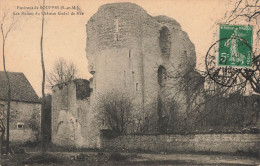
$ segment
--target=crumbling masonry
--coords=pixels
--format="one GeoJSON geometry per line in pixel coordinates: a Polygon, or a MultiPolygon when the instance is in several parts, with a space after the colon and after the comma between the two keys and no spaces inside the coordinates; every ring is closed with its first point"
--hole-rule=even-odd
{"type": "Polygon", "coordinates": [[[53,95],[53,105],[56,105],[53,110],[53,142],[61,145],[68,144],[68,139],[72,140],[72,144],[78,146],[95,147],[99,147],[99,128],[94,126],[95,116],[94,106],[98,103],[98,98],[108,92],[126,92],[135,99],[134,102],[137,112],[144,121],[150,114],[155,114],[159,122],[154,123],[160,123],[167,114],[162,107],[167,99],[178,93],[178,98],[175,102],[178,107],[178,111],[184,115],[186,114],[188,96],[187,92],[180,90],[181,85],[179,79],[173,79],[168,77],[168,75],[184,75],[189,72],[194,70],[196,63],[196,56],[195,49],[186,32],[183,31],[179,23],[173,19],[163,16],[151,17],[147,12],[137,5],[132,3],[115,3],[101,6],[95,14],[90,19],[87,24],[87,45],[86,50],[89,72],[94,76],[90,80],[90,89],[92,89],[90,96],[85,99],[80,99],[76,100],[75,89],[75,85],[67,85],[64,87],[74,86],[74,88],[54,88],[53,95]],[[63,131],[68,131],[68,127],[59,128],[59,125],[65,121],[69,124],[71,123],[78,128],[69,134],[63,131]],[[61,98],[69,97],[73,95],[73,100],[62,100],[61,98]],[[66,91],[65,96],[60,95],[66,91]],[[77,109],[79,110],[76,116],[77,109]],[[76,119],[81,118],[81,120],[76,119]]]}

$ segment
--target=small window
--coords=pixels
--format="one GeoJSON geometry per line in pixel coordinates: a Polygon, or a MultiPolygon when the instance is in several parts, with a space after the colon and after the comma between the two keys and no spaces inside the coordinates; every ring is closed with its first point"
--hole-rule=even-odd
{"type": "Polygon", "coordinates": [[[131,58],[131,49],[129,49],[129,58],[131,58]]]}
{"type": "Polygon", "coordinates": [[[136,91],[138,91],[138,83],[136,83],[136,91]]]}
{"type": "Polygon", "coordinates": [[[119,31],[119,30],[118,17],[117,19],[116,17],[115,21],[115,25],[116,33],[120,32],[119,31]]]}
{"type": "Polygon", "coordinates": [[[116,37],[116,41],[119,41],[119,27],[118,18],[115,18],[115,25],[116,37]]]}
{"type": "Polygon", "coordinates": [[[124,71],[124,85],[126,88],[126,71],[124,71]]]}
{"type": "Polygon", "coordinates": [[[21,130],[24,129],[24,123],[17,123],[17,129],[21,130]]]}

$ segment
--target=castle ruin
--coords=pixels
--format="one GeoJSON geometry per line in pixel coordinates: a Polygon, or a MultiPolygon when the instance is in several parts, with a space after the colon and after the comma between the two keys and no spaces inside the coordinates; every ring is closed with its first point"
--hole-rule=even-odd
{"type": "MultiPolygon", "coordinates": [[[[183,31],[179,23],[173,19],[165,16],[150,16],[146,11],[136,4],[130,3],[114,3],[101,6],[98,10],[89,20],[86,26],[87,30],[87,40],[86,53],[88,61],[88,70],[93,76],[90,80],[88,89],[91,89],[91,93],[83,99],[76,99],[76,90],[77,84],[73,83],[66,85],[62,88],[54,87],[53,96],[53,104],[57,103],[53,110],[53,142],[62,145],[65,143],[83,147],[99,147],[99,128],[93,125],[95,121],[95,114],[94,107],[98,102],[98,98],[107,93],[116,92],[126,93],[130,96],[134,98],[134,103],[137,112],[143,120],[153,112],[156,116],[156,123],[160,123],[168,114],[163,108],[165,101],[178,93],[178,97],[174,102],[178,107],[178,112],[185,117],[187,109],[187,103],[189,99],[189,92],[180,88],[183,84],[178,77],[182,75],[190,75],[186,73],[193,73],[196,77],[194,83],[201,76],[194,71],[196,64],[196,58],[195,47],[188,37],[187,33],[183,31]],[[68,130],[67,126],[71,126],[71,132],[66,134],[62,131],[68,130]],[[58,127],[62,124],[66,122],[66,126],[58,127]],[[70,99],[62,100],[71,96],[74,98],[70,99]],[[177,76],[175,78],[168,77],[170,76],[177,76]],[[68,139],[73,142],[68,143],[68,139]]],[[[187,79],[193,79],[193,77],[187,79]]]]}

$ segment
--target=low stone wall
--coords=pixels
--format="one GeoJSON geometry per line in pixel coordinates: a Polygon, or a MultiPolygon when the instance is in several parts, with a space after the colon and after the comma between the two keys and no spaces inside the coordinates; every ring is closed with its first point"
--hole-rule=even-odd
{"type": "Polygon", "coordinates": [[[248,153],[255,153],[259,150],[260,144],[260,134],[196,134],[190,135],[134,135],[122,136],[112,139],[108,139],[102,138],[102,147],[105,148],[128,149],[133,150],[145,150],[158,152],[162,151],[169,152],[205,152],[228,153],[237,153],[241,152],[248,153]]]}

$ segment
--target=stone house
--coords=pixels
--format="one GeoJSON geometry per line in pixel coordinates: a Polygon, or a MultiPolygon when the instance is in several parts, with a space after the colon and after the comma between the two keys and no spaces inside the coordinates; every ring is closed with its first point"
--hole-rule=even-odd
{"type": "MultiPolygon", "coordinates": [[[[41,103],[36,93],[30,83],[27,79],[23,73],[13,72],[8,72],[10,80],[11,88],[11,104],[10,109],[11,107],[10,116],[10,141],[12,142],[23,143],[27,141],[34,141],[38,139],[40,130],[40,119],[41,103]]],[[[8,86],[4,71],[0,71],[0,110],[4,117],[6,123],[6,116],[8,93],[8,86]]]]}

